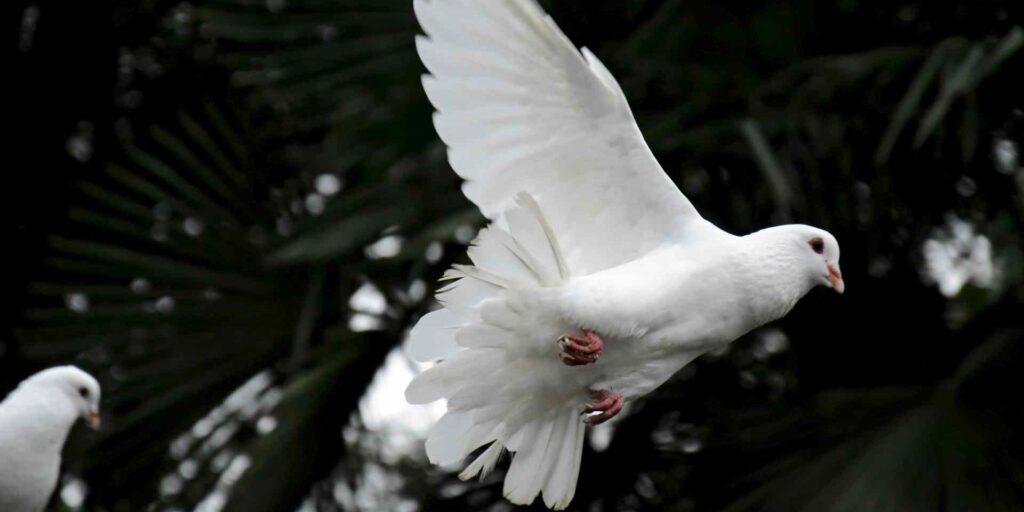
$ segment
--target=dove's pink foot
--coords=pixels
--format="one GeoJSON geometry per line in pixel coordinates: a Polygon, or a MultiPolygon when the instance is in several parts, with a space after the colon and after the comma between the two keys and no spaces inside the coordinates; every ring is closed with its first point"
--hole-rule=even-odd
{"type": "Polygon", "coordinates": [[[604,341],[590,329],[582,329],[583,336],[562,335],[557,342],[560,349],[560,355],[562,360],[566,365],[573,366],[577,366],[595,363],[603,351],[604,341]]]}
{"type": "Polygon", "coordinates": [[[592,425],[598,425],[607,421],[617,415],[622,409],[624,405],[624,396],[620,393],[600,390],[592,392],[593,402],[588,403],[584,409],[584,414],[589,414],[584,421],[592,425]]]}

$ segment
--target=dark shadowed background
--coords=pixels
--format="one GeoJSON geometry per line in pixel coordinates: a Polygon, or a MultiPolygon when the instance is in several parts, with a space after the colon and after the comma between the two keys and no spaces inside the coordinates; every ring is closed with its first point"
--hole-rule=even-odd
{"type": "MultiPolygon", "coordinates": [[[[53,510],[142,511],[512,510],[501,498],[501,474],[468,484],[426,464],[420,438],[442,409],[405,406],[401,392],[417,368],[401,351],[405,330],[432,305],[432,291],[446,266],[465,260],[464,248],[484,221],[464,197],[432,127],[412,41],[417,29],[409,0],[235,0],[70,2],[17,0],[6,7],[8,163],[0,187],[4,247],[0,395],[41,367],[72,362],[94,373],[104,386],[105,429],[99,434],[74,431],[53,510]]],[[[544,4],[574,42],[592,48],[620,80],[645,135],[667,172],[708,219],[736,234],[787,221],[826,227],[840,240],[847,294],[814,291],[786,318],[699,360],[611,425],[591,431],[573,510],[976,511],[1024,509],[1024,240],[1024,4],[1016,0],[878,1],[562,1],[544,4]]]]}

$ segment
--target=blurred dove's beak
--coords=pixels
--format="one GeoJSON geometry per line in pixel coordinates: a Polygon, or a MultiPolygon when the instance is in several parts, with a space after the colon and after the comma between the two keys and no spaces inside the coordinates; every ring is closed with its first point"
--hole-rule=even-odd
{"type": "Polygon", "coordinates": [[[827,266],[829,274],[828,278],[833,289],[840,294],[844,294],[845,286],[838,264],[828,261],[827,266]]]}
{"type": "Polygon", "coordinates": [[[102,423],[101,418],[98,412],[90,412],[87,418],[87,423],[90,428],[96,431],[99,431],[102,423]]]}

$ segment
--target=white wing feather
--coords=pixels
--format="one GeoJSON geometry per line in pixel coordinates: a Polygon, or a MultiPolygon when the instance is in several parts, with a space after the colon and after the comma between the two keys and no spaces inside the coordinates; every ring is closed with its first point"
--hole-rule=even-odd
{"type": "Polygon", "coordinates": [[[569,267],[574,275],[588,274],[634,259],[665,243],[683,240],[696,219],[704,223],[692,205],[665,174],[644,141],[618,83],[592,53],[584,49],[582,55],[533,0],[415,0],[415,13],[428,37],[417,38],[418,53],[431,74],[423,76],[424,89],[437,111],[433,122],[441,138],[449,147],[449,161],[455,171],[466,180],[463,191],[492,220],[512,206],[518,192],[528,192],[537,200],[561,243],[569,267]]]}

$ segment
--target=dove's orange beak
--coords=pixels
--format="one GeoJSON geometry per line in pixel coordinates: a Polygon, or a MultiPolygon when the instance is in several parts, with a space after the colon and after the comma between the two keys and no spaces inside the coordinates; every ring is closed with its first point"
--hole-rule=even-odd
{"type": "Polygon", "coordinates": [[[87,423],[90,428],[96,431],[100,430],[102,423],[100,415],[96,412],[91,412],[87,418],[87,423]]]}
{"type": "Polygon", "coordinates": [[[840,294],[844,294],[845,286],[838,264],[831,261],[827,263],[827,267],[829,275],[828,278],[833,289],[840,294]]]}

